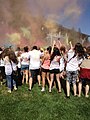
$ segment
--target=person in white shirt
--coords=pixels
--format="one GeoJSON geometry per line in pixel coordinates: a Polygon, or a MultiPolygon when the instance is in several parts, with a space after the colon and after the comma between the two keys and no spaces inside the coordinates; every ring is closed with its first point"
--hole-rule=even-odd
{"type": "Polygon", "coordinates": [[[60,64],[60,59],[61,57],[59,49],[56,47],[54,47],[53,50],[51,57],[50,61],[51,59],[50,68],[50,81],[51,79],[50,83],[49,92],[51,92],[52,88],[52,84],[54,80],[54,76],[55,74],[56,78],[58,85],[58,92],[61,93],[61,86],[59,76],[60,70],[59,72],[60,64]]]}
{"type": "Polygon", "coordinates": [[[28,84],[29,74],[29,59],[28,46],[26,46],[22,49],[25,51],[21,54],[21,70],[23,74],[22,84],[23,82],[24,84],[24,79],[26,79],[26,84],[28,84]]]}
{"type": "Polygon", "coordinates": [[[29,68],[30,70],[31,75],[29,81],[29,91],[31,91],[32,87],[32,83],[35,77],[38,79],[38,83],[40,87],[41,83],[40,84],[41,79],[40,74],[40,69],[41,63],[40,59],[42,55],[42,54],[37,48],[37,46],[33,46],[32,50],[29,52],[30,60],[29,68]]]}
{"type": "Polygon", "coordinates": [[[66,97],[69,98],[70,98],[70,85],[72,82],[73,86],[74,96],[78,95],[77,94],[77,90],[76,83],[78,76],[79,65],[80,65],[83,59],[84,51],[84,50],[81,44],[79,43],[75,44],[75,45],[74,49],[71,42],[70,43],[71,49],[69,50],[67,56],[68,56],[66,68],[66,77],[67,75],[66,82],[66,87],[67,93],[66,97]]]}
{"type": "Polygon", "coordinates": [[[3,57],[4,61],[5,71],[7,83],[8,91],[10,94],[14,86],[14,90],[17,90],[17,87],[15,79],[13,77],[12,72],[17,70],[17,62],[18,64],[17,59],[15,55],[14,51],[13,51],[9,49],[8,48],[6,52],[8,53],[3,52],[5,53],[3,53],[4,57],[3,55],[4,59],[3,57]]]}

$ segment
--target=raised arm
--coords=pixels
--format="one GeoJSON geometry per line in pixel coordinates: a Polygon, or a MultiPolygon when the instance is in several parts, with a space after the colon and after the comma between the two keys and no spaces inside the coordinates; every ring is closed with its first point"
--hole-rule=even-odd
{"type": "Polygon", "coordinates": [[[70,49],[72,49],[72,51],[74,47],[73,46],[71,41],[69,43],[70,45],[70,49]]]}

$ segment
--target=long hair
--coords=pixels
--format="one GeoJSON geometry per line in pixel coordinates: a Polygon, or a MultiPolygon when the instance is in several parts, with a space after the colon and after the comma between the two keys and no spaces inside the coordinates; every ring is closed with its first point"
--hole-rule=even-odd
{"type": "Polygon", "coordinates": [[[89,45],[86,49],[86,53],[90,56],[90,47],[89,45]]]}
{"type": "Polygon", "coordinates": [[[51,53],[52,47],[50,46],[48,47],[47,48],[48,53],[49,52],[50,55],[51,53]]]}
{"type": "Polygon", "coordinates": [[[12,50],[10,51],[9,52],[9,59],[15,63],[17,64],[18,62],[17,58],[14,51],[12,50]]]}
{"type": "Polygon", "coordinates": [[[10,61],[12,61],[17,64],[18,62],[17,58],[14,51],[11,49],[7,48],[3,50],[5,51],[2,52],[2,58],[5,58],[3,57],[8,56],[10,61]]]}
{"type": "Polygon", "coordinates": [[[55,56],[60,56],[61,55],[59,49],[56,47],[54,47],[53,52],[51,56],[51,62],[53,60],[55,56]]]}
{"type": "Polygon", "coordinates": [[[24,52],[28,52],[28,46],[26,46],[22,49],[24,49],[24,52]]]}
{"type": "Polygon", "coordinates": [[[75,52],[75,55],[79,54],[78,55],[78,57],[82,58],[81,57],[83,58],[85,53],[83,46],[79,43],[76,43],[74,48],[75,52]]]}

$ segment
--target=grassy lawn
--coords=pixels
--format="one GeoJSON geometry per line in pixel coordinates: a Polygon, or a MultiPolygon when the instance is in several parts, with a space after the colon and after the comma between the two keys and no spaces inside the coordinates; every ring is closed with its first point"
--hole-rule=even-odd
{"type": "Polygon", "coordinates": [[[81,98],[75,97],[71,94],[71,95],[70,99],[66,99],[65,96],[65,94],[62,88],[62,94],[56,92],[58,91],[54,88],[52,89],[52,93],[48,93],[48,89],[46,86],[46,91],[43,93],[40,92],[41,88],[37,86],[39,85],[37,84],[35,84],[31,92],[28,91],[28,85],[23,85],[18,87],[18,91],[13,91],[11,94],[7,92],[7,90],[5,86],[0,86],[0,120],[90,120],[90,96],[89,98],[85,98],[83,94],[81,98]]]}

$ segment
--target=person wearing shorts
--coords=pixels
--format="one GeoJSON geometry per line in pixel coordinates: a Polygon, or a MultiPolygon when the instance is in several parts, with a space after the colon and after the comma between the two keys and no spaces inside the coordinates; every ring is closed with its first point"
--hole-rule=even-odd
{"type": "Polygon", "coordinates": [[[80,72],[79,76],[80,80],[78,86],[78,90],[79,92],[78,97],[81,97],[82,86],[83,80],[85,84],[85,97],[87,97],[88,99],[89,95],[90,81],[90,47],[89,45],[86,49],[87,58],[85,58],[82,62],[80,66],[80,72]]]}
{"type": "Polygon", "coordinates": [[[69,98],[70,98],[70,83],[74,84],[73,85],[73,88],[74,96],[77,96],[77,88],[76,83],[78,76],[79,65],[80,65],[83,59],[84,50],[83,49],[82,45],[79,43],[76,44],[75,47],[73,47],[71,42],[70,41],[71,48],[68,52],[67,55],[68,57],[66,67],[66,90],[67,94],[66,97],[69,98]]]}
{"type": "Polygon", "coordinates": [[[26,84],[28,84],[29,74],[29,59],[28,46],[26,46],[22,49],[25,51],[21,54],[21,72],[23,73],[22,84],[24,83],[24,79],[26,79],[26,84]]]}
{"type": "Polygon", "coordinates": [[[49,92],[51,92],[52,88],[52,84],[54,80],[54,76],[55,74],[58,85],[58,92],[61,92],[61,85],[59,76],[60,70],[59,71],[60,66],[60,62],[59,64],[60,58],[60,52],[58,48],[56,47],[54,47],[53,50],[51,57],[50,61],[51,59],[50,68],[50,83],[49,92]]]}
{"type": "Polygon", "coordinates": [[[42,54],[37,48],[37,46],[33,46],[32,50],[30,52],[29,50],[30,63],[29,68],[31,75],[29,81],[29,91],[31,91],[32,87],[32,85],[34,78],[38,79],[38,83],[40,87],[41,76],[40,78],[40,69],[41,63],[40,59],[42,55],[42,54]]]}
{"type": "Polygon", "coordinates": [[[45,80],[49,81],[48,82],[49,87],[50,85],[50,80],[49,73],[50,61],[51,51],[51,47],[50,45],[44,53],[44,56],[42,60],[41,70],[42,78],[42,90],[40,91],[44,92],[45,90],[45,80]]]}

